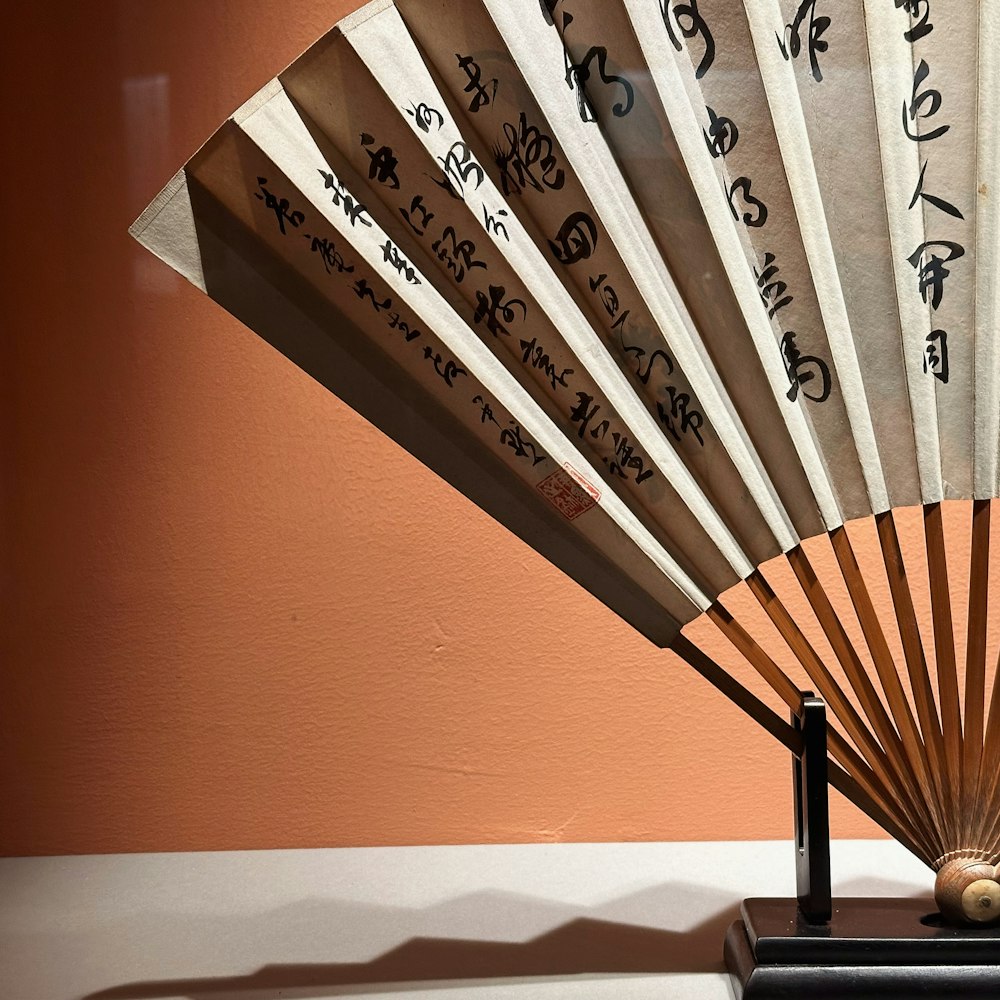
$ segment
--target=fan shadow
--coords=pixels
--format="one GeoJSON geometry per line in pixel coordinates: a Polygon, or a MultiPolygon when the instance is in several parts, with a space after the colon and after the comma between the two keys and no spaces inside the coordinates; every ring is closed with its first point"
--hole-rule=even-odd
{"type": "Polygon", "coordinates": [[[371,938],[393,935],[401,942],[368,961],[270,964],[244,975],[132,982],[90,993],[80,1000],[151,1000],[182,997],[188,1000],[252,1000],[279,995],[299,1000],[330,995],[345,986],[355,993],[387,983],[397,990],[425,988],[429,982],[451,987],[484,980],[617,974],[722,973],[722,944],[726,929],[738,914],[738,904],[721,898],[706,900],[703,888],[693,899],[694,886],[665,884],[607,903],[582,914],[563,904],[502,892],[479,892],[420,910],[373,906],[352,901],[308,900],[267,913],[203,924],[204,918],[165,917],[162,937],[202,935],[227,942],[266,941],[269,937],[290,940],[290,929],[307,937],[317,929],[335,941],[340,927],[344,935],[357,941],[359,928],[371,929],[371,938]],[[452,928],[497,929],[505,937],[515,936],[518,926],[525,929],[525,940],[476,940],[445,935],[452,928]],[[676,923],[707,912],[712,914],[686,931],[630,923],[630,918],[676,923]],[[528,938],[531,928],[541,925],[551,928],[528,938]],[[434,927],[438,937],[421,932],[434,927]],[[182,918],[184,927],[170,926],[182,918]]]}

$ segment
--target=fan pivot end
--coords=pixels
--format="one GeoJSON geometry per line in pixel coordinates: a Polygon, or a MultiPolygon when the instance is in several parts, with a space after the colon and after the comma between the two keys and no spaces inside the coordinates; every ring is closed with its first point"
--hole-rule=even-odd
{"type": "Polygon", "coordinates": [[[981,860],[959,858],[948,862],[938,872],[935,885],[935,900],[943,916],[952,924],[988,924],[1000,920],[1000,884],[997,867],[981,860]]]}

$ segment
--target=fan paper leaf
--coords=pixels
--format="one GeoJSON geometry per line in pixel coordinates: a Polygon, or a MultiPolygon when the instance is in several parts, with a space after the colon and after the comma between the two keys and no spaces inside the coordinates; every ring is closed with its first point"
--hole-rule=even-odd
{"type": "MultiPolygon", "coordinates": [[[[789,704],[796,689],[722,611],[718,595],[746,580],[806,671],[836,709],[836,683],[782,612],[757,567],[787,554],[845,671],[844,743],[832,753],[856,784],[850,794],[923,857],[971,847],[972,830],[943,832],[943,810],[921,800],[920,777],[955,797],[961,729],[953,667],[935,696],[918,632],[909,633],[906,583],[893,576],[893,508],[997,496],[1000,380],[998,337],[1000,14],[995,4],[932,5],[871,0],[627,0],[598,4],[574,0],[376,0],[342,21],[229,119],[133,225],[134,236],[660,645],[680,647],[679,630],[706,610],[789,704]],[[842,528],[846,521],[876,514],[909,670],[904,691],[842,528]],[[888,707],[840,636],[800,548],[801,540],[830,532],[888,707]],[[941,822],[902,821],[905,809],[922,805],[941,822]]],[[[748,701],[743,706],[776,733],[781,726],[748,701]]],[[[952,626],[936,616],[938,646],[952,626]]]]}

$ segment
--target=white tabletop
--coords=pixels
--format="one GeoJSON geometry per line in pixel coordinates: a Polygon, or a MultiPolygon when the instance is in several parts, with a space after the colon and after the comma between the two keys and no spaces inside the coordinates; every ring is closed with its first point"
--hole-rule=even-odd
{"type": "MultiPolygon", "coordinates": [[[[744,896],[794,895],[794,860],[790,843],[743,843],[472,846],[60,857],[0,860],[0,996],[7,1000],[140,1000],[313,1000],[349,996],[406,1000],[508,1000],[730,998],[721,960],[723,936],[744,896]]],[[[893,842],[844,841],[833,844],[835,895],[930,895],[932,874],[893,842]]]]}

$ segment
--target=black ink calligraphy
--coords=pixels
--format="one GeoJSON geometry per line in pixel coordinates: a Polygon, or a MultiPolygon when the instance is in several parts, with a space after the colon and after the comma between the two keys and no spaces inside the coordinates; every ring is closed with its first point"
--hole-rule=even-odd
{"type": "Polygon", "coordinates": [[[471,55],[463,55],[455,53],[459,66],[465,73],[468,79],[464,92],[473,95],[469,107],[469,111],[476,113],[484,107],[490,105],[495,98],[499,81],[495,78],[484,84],[482,80],[482,69],[471,55]],[[487,84],[492,84],[491,89],[487,84]]]}
{"type": "Polygon", "coordinates": [[[411,329],[408,323],[400,318],[399,313],[390,313],[388,319],[388,324],[391,329],[399,329],[404,335],[404,339],[408,342],[418,339],[421,335],[420,331],[415,329],[411,329]]]}
{"type": "Polygon", "coordinates": [[[952,273],[945,265],[964,256],[966,250],[960,244],[950,241],[941,241],[929,240],[921,244],[907,259],[911,266],[918,270],[919,280],[919,290],[923,301],[927,303],[929,293],[931,309],[937,310],[942,300],[944,280],[952,273]],[[932,252],[932,248],[940,248],[947,252],[946,257],[932,252]]]}
{"type": "MultiPolygon", "coordinates": [[[[667,406],[660,400],[656,400],[656,412],[661,423],[676,441],[680,442],[683,435],[691,433],[701,446],[705,444],[700,429],[704,423],[703,413],[691,406],[691,398],[689,394],[681,391],[674,385],[666,384],[661,388],[667,395],[667,406]]],[[[674,361],[664,349],[656,349],[647,357],[647,351],[637,345],[628,345],[622,340],[623,353],[634,355],[636,362],[635,374],[643,385],[648,385],[654,372],[654,367],[658,362],[663,371],[661,376],[670,377],[675,371],[674,361]],[[645,370],[642,369],[645,358],[645,370]]]]}
{"type": "Polygon", "coordinates": [[[543,18],[549,26],[554,26],[554,21],[553,16],[555,9],[562,0],[539,0],[540,7],[543,18]]]}
{"type": "Polygon", "coordinates": [[[497,218],[498,216],[502,218],[508,216],[507,209],[500,209],[494,214],[491,215],[484,204],[483,211],[484,227],[488,233],[502,237],[509,242],[509,236],[505,224],[497,218]]]}
{"type": "MultiPolygon", "coordinates": [[[[635,480],[638,485],[653,476],[652,469],[646,469],[643,459],[637,455],[627,436],[618,432],[612,432],[612,440],[615,446],[613,459],[603,458],[604,463],[609,466],[609,471],[623,478],[627,478],[627,469],[638,470],[635,480]]],[[[577,405],[570,410],[570,421],[579,425],[577,431],[581,440],[588,431],[592,439],[601,440],[605,439],[610,429],[610,421],[606,419],[600,420],[591,427],[591,422],[595,420],[602,408],[600,404],[595,403],[594,397],[584,392],[576,392],[577,405]]]]}
{"type": "Polygon", "coordinates": [[[439,352],[435,352],[430,346],[424,346],[424,358],[431,361],[437,373],[446,383],[450,387],[454,387],[454,378],[467,375],[466,370],[459,367],[454,360],[445,360],[439,352]]]}
{"type": "Polygon", "coordinates": [[[719,116],[711,107],[705,106],[709,116],[709,126],[703,132],[706,143],[713,158],[725,157],[737,144],[739,137],[739,131],[736,125],[730,118],[719,116]]]}
{"type": "Polygon", "coordinates": [[[946,385],[949,380],[948,336],[945,330],[933,330],[925,339],[926,344],[923,359],[923,373],[929,373],[946,385]]]}
{"type": "Polygon", "coordinates": [[[427,227],[434,218],[436,213],[429,212],[424,204],[422,195],[415,195],[411,201],[409,209],[399,209],[400,213],[413,230],[420,236],[425,235],[427,227]]]}
{"type": "Polygon", "coordinates": [[[930,0],[894,0],[896,9],[903,9],[907,14],[921,19],[916,23],[912,25],[910,29],[904,32],[903,36],[906,41],[912,43],[932,32],[934,25],[929,21],[930,13],[930,0]]]}
{"type": "Polygon", "coordinates": [[[781,354],[790,384],[787,394],[789,401],[794,402],[798,397],[800,391],[805,398],[817,403],[821,403],[829,399],[832,383],[829,367],[822,359],[813,355],[803,355],[796,346],[795,341],[797,334],[791,330],[783,335],[780,345],[781,354]],[[814,384],[818,378],[818,384],[814,384]]]}
{"type": "Polygon", "coordinates": [[[925,161],[921,167],[917,184],[910,202],[907,208],[912,209],[921,198],[945,213],[955,218],[964,219],[962,212],[955,206],[942,198],[924,191],[925,174],[929,161],[925,161]]]}
{"type": "Polygon", "coordinates": [[[516,421],[510,420],[510,427],[501,431],[500,442],[512,448],[516,456],[530,458],[534,466],[545,460],[546,456],[540,452],[534,444],[524,436],[523,430],[516,421]]]}
{"type": "Polygon", "coordinates": [[[918,119],[929,119],[936,115],[942,104],[941,92],[932,88],[920,90],[931,71],[925,59],[921,59],[915,72],[911,99],[909,103],[904,100],[902,110],[902,124],[907,137],[916,142],[924,142],[931,141],[945,134],[951,128],[947,123],[926,133],[914,132],[910,131],[910,122],[918,126],[918,119]]]}
{"type": "Polygon", "coordinates": [[[361,278],[355,282],[353,288],[358,297],[363,300],[368,299],[376,313],[380,313],[382,310],[391,308],[392,300],[390,296],[380,302],[377,298],[375,292],[369,285],[366,278],[361,278]]]}
{"type": "Polygon", "coordinates": [[[703,78],[714,61],[716,52],[714,39],[708,26],[698,9],[697,0],[691,0],[685,3],[680,3],[675,0],[660,0],[661,15],[672,45],[678,52],[682,52],[682,42],[677,33],[678,29],[683,39],[693,39],[700,36],[703,44],[703,51],[695,71],[696,79],[703,78]]]}
{"type": "Polygon", "coordinates": [[[481,407],[481,423],[485,424],[488,420],[499,426],[499,422],[496,419],[493,413],[492,406],[483,396],[477,394],[473,399],[473,402],[481,407]]]}
{"type": "Polygon", "coordinates": [[[365,147],[371,162],[369,168],[369,180],[376,180],[380,183],[388,185],[392,189],[400,188],[400,183],[395,171],[398,165],[398,161],[390,147],[384,145],[375,151],[367,148],[374,145],[375,141],[373,137],[366,133],[361,133],[361,145],[365,147]]]}
{"type": "MultiPolygon", "coordinates": [[[[632,109],[634,102],[634,89],[625,77],[607,72],[608,52],[606,46],[590,46],[580,62],[573,62],[568,47],[564,48],[566,73],[564,77],[570,90],[576,92],[578,111],[582,121],[588,123],[597,121],[597,117],[587,92],[587,86],[593,76],[595,63],[597,79],[604,85],[620,88],[621,95],[612,108],[613,116],[620,118],[625,117],[632,109]]],[[[567,29],[574,19],[571,14],[565,14],[563,20],[563,29],[567,29]]]]}
{"type": "Polygon", "coordinates": [[[334,241],[328,238],[321,238],[305,234],[306,239],[311,241],[310,251],[319,255],[328,274],[334,271],[341,273],[353,273],[355,269],[353,265],[346,265],[342,255],[337,249],[334,241]]]}
{"type": "Polygon", "coordinates": [[[527,305],[520,299],[512,298],[505,302],[506,290],[503,286],[490,285],[488,298],[481,290],[477,292],[477,308],[473,318],[476,324],[485,322],[488,331],[495,336],[510,334],[505,324],[510,324],[517,320],[519,310],[523,321],[527,315],[527,305]]]}
{"type": "Polygon", "coordinates": [[[471,150],[465,142],[457,141],[451,147],[445,157],[438,157],[437,161],[443,166],[444,180],[435,182],[463,201],[465,196],[464,186],[474,180],[474,189],[478,189],[485,178],[484,170],[476,161],[471,150]]]}
{"type": "Polygon", "coordinates": [[[564,368],[560,371],[552,361],[548,353],[537,342],[537,337],[529,341],[521,340],[520,344],[522,351],[522,362],[542,372],[549,381],[554,390],[558,387],[568,388],[567,377],[574,374],[574,368],[564,368]]]}
{"type": "Polygon", "coordinates": [[[570,418],[573,423],[578,424],[578,437],[582,440],[589,428],[592,438],[604,438],[610,428],[610,422],[606,419],[597,424],[592,430],[589,425],[601,410],[600,404],[594,404],[594,397],[584,392],[576,392],[578,403],[570,412],[570,418]]]}
{"type": "Polygon", "coordinates": [[[545,189],[558,190],[564,186],[565,175],[554,154],[552,138],[535,126],[528,124],[525,113],[521,111],[518,123],[503,123],[503,134],[507,144],[494,147],[494,159],[500,170],[501,187],[505,195],[519,193],[528,186],[543,193],[545,189]]]}
{"type": "Polygon", "coordinates": [[[749,227],[756,228],[761,227],[766,223],[768,212],[766,205],[751,194],[751,182],[748,177],[743,176],[736,179],[729,188],[728,193],[730,208],[734,218],[738,220],[742,217],[743,223],[749,227]],[[738,191],[742,192],[741,198],[746,207],[740,211],[734,201],[738,191]]]}
{"type": "Polygon", "coordinates": [[[610,472],[624,479],[628,479],[627,470],[632,469],[636,470],[635,483],[640,484],[652,476],[654,471],[644,468],[645,463],[641,457],[636,454],[634,446],[630,442],[628,436],[614,431],[611,436],[614,443],[614,460],[608,463],[610,472]]]}
{"type": "Polygon", "coordinates": [[[803,23],[808,19],[805,32],[806,45],[809,57],[810,69],[815,80],[820,83],[823,78],[817,55],[828,50],[830,44],[821,37],[831,24],[831,18],[824,16],[816,16],[815,12],[816,0],[804,0],[792,22],[786,25],[781,35],[776,34],[780,52],[785,60],[796,59],[802,51],[802,35],[803,23]]]}
{"type": "Polygon", "coordinates": [[[763,264],[759,268],[755,265],[754,270],[761,299],[768,310],[768,317],[772,318],[779,310],[791,304],[795,297],[787,294],[787,284],[777,277],[779,270],[778,266],[774,264],[775,255],[765,251],[763,264]]]}
{"type": "Polygon", "coordinates": [[[476,246],[472,240],[468,239],[458,240],[454,228],[449,226],[444,229],[441,238],[432,244],[432,249],[437,255],[438,259],[445,263],[447,267],[455,275],[455,279],[458,283],[462,282],[468,270],[475,268],[486,268],[485,262],[475,258],[476,246]]]}
{"type": "Polygon", "coordinates": [[[682,435],[691,433],[700,445],[704,447],[704,439],[700,431],[704,421],[703,414],[690,406],[691,398],[689,394],[679,391],[674,385],[668,385],[664,387],[668,395],[669,409],[661,402],[657,400],[656,407],[658,418],[675,439],[679,441],[682,435]]]}
{"type": "Polygon", "coordinates": [[[586,212],[576,212],[568,216],[554,239],[548,241],[551,250],[556,259],[565,264],[570,265],[588,258],[593,254],[598,238],[597,228],[592,218],[586,212]]]}
{"type": "Polygon", "coordinates": [[[411,107],[403,110],[413,118],[418,128],[425,133],[429,133],[431,125],[436,121],[436,130],[440,130],[445,122],[443,116],[438,110],[423,103],[415,106],[411,100],[411,107]]]}
{"type": "Polygon", "coordinates": [[[260,190],[255,193],[255,197],[264,202],[265,207],[275,214],[281,235],[287,235],[286,223],[296,229],[304,221],[305,215],[300,211],[290,211],[290,204],[288,198],[279,198],[271,193],[264,185],[268,183],[267,178],[258,176],[257,179],[260,190]]]}
{"type": "Polygon", "coordinates": [[[608,315],[615,321],[610,329],[624,328],[624,324],[630,313],[629,309],[620,312],[621,304],[617,292],[613,286],[606,281],[607,275],[603,273],[589,279],[589,284],[592,291],[599,294],[600,299],[608,315]]]}
{"type": "Polygon", "coordinates": [[[385,262],[395,269],[398,273],[404,277],[408,283],[418,285],[422,283],[411,264],[400,251],[391,241],[387,240],[382,247],[385,262]]]}
{"type": "Polygon", "coordinates": [[[646,350],[636,345],[625,346],[623,341],[623,349],[625,353],[634,355],[637,363],[636,374],[639,379],[644,385],[648,385],[652,374],[654,365],[657,361],[661,362],[667,376],[672,375],[675,369],[674,362],[664,350],[657,349],[647,358],[646,371],[642,371],[643,363],[642,359],[646,357],[646,350]]]}
{"type": "Polygon", "coordinates": [[[363,225],[370,228],[373,222],[366,216],[367,210],[364,205],[355,201],[338,178],[332,173],[319,169],[318,171],[324,179],[326,189],[332,191],[332,201],[335,207],[341,207],[353,227],[359,222],[363,225]]]}

